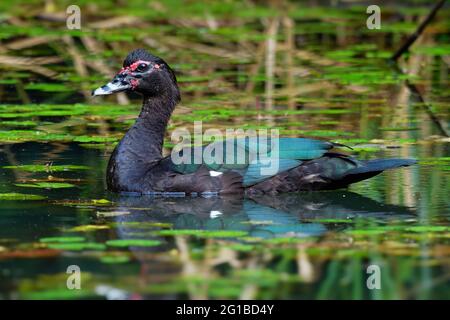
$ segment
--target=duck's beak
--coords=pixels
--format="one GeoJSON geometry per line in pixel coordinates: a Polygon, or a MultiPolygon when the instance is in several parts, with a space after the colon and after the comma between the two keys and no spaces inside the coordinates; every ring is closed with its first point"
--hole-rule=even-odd
{"type": "Polygon", "coordinates": [[[127,78],[124,74],[117,74],[112,81],[107,84],[92,91],[92,96],[109,95],[114,93],[121,92],[127,90],[131,88],[131,85],[127,78]]]}

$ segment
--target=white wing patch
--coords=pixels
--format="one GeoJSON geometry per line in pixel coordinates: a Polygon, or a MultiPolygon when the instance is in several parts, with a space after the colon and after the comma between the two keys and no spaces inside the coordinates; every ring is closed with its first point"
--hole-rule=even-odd
{"type": "Polygon", "coordinates": [[[213,211],[210,212],[210,218],[214,219],[215,218],[220,217],[218,216],[222,215],[222,212],[213,210],[213,211]]]}
{"type": "Polygon", "coordinates": [[[215,177],[219,176],[223,174],[222,172],[214,171],[209,171],[209,173],[211,177],[215,177]]]}

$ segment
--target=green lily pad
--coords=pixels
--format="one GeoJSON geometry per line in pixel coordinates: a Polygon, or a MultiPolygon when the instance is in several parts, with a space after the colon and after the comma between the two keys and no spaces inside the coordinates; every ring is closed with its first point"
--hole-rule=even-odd
{"type": "Polygon", "coordinates": [[[82,299],[91,298],[96,296],[96,294],[87,290],[68,290],[67,288],[58,289],[41,291],[38,290],[33,292],[25,292],[23,296],[24,299],[39,300],[55,300],[82,299]]]}
{"type": "Polygon", "coordinates": [[[82,170],[86,170],[91,169],[87,166],[79,165],[20,165],[16,166],[3,166],[3,168],[8,169],[17,169],[22,171],[33,172],[60,172],[67,171],[82,170]]]}
{"type": "Polygon", "coordinates": [[[38,125],[38,123],[34,121],[30,121],[29,120],[25,121],[2,121],[2,125],[6,126],[19,127],[33,127],[38,125]]]}
{"type": "Polygon", "coordinates": [[[107,249],[105,245],[101,243],[89,242],[74,242],[70,243],[70,242],[66,243],[62,242],[64,243],[51,243],[47,245],[48,248],[60,250],[76,251],[87,250],[102,250],[107,249]]]}
{"type": "Polygon", "coordinates": [[[78,136],[73,139],[73,141],[78,142],[86,143],[93,142],[101,143],[108,142],[115,142],[121,139],[118,137],[113,137],[93,136],[78,136]]]}
{"type": "Polygon", "coordinates": [[[92,202],[95,204],[107,204],[112,203],[109,200],[105,199],[92,199],[92,202]]]}
{"type": "Polygon", "coordinates": [[[126,263],[130,261],[130,257],[126,255],[105,255],[100,258],[100,261],[107,264],[115,264],[126,263]]]}
{"type": "Polygon", "coordinates": [[[380,229],[357,229],[353,230],[350,230],[346,231],[346,233],[357,236],[366,236],[377,235],[385,233],[387,231],[380,229]]]}
{"type": "Polygon", "coordinates": [[[38,188],[53,189],[70,188],[75,187],[75,185],[68,183],[59,183],[41,182],[37,182],[35,183],[19,184],[15,184],[16,186],[23,187],[38,188]]]}
{"type": "Polygon", "coordinates": [[[84,242],[86,239],[84,237],[74,236],[70,236],[66,237],[49,237],[41,238],[39,241],[43,243],[65,243],[84,242]]]}
{"type": "Polygon", "coordinates": [[[414,226],[406,228],[406,231],[416,232],[420,233],[435,232],[441,232],[448,231],[449,229],[448,227],[444,226],[414,226]]]}
{"type": "Polygon", "coordinates": [[[99,230],[109,229],[110,227],[106,225],[80,225],[82,226],[77,226],[72,228],[67,231],[71,232],[89,232],[99,230]]]}
{"type": "Polygon", "coordinates": [[[246,252],[250,252],[256,249],[254,245],[246,244],[235,244],[230,246],[229,247],[229,248],[236,251],[246,252]]]}
{"type": "Polygon", "coordinates": [[[156,233],[163,236],[169,236],[186,235],[199,237],[206,238],[227,238],[242,237],[247,235],[247,232],[243,231],[223,230],[216,230],[212,231],[208,230],[201,230],[183,229],[178,230],[161,230],[156,233]]]}
{"type": "Polygon", "coordinates": [[[111,224],[115,227],[123,227],[137,229],[146,229],[165,228],[170,228],[174,225],[172,223],[158,222],[152,222],[132,221],[127,221],[123,222],[120,222],[111,224]]]}
{"type": "Polygon", "coordinates": [[[141,239],[117,239],[113,240],[110,240],[105,243],[109,246],[118,247],[131,247],[129,246],[138,247],[150,247],[157,246],[161,244],[161,242],[157,240],[141,239]]]}
{"type": "Polygon", "coordinates": [[[20,201],[31,200],[42,200],[46,199],[46,197],[39,195],[28,194],[16,193],[1,193],[0,196],[0,200],[6,200],[15,201],[22,200],[20,201]]]}

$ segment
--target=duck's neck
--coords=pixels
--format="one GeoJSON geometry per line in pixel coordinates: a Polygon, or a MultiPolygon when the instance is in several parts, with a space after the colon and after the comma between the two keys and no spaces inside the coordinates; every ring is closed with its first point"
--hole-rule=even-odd
{"type": "Polygon", "coordinates": [[[130,129],[125,136],[122,143],[123,151],[127,153],[129,158],[151,162],[162,158],[162,150],[165,133],[168,122],[177,102],[178,101],[164,97],[144,97],[142,108],[138,118],[135,123],[130,129]]]}
{"type": "Polygon", "coordinates": [[[145,97],[143,102],[143,106],[138,118],[135,123],[124,136],[112,155],[109,161],[107,171],[107,181],[108,189],[114,191],[144,191],[152,190],[151,181],[145,180],[146,175],[154,163],[162,158],[162,147],[166,128],[172,112],[178,100],[174,99],[154,98],[145,97]]]}

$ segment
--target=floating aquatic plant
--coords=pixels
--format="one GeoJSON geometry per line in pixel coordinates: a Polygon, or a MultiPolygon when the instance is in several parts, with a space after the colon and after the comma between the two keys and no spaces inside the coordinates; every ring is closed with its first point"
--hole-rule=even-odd
{"type": "Polygon", "coordinates": [[[15,193],[0,193],[0,200],[22,201],[33,200],[42,200],[47,198],[45,196],[29,194],[15,193]]]}
{"type": "Polygon", "coordinates": [[[34,183],[23,183],[15,184],[15,185],[20,187],[35,188],[56,189],[67,188],[72,188],[76,186],[74,185],[69,183],[53,182],[38,182],[34,183]]]}
{"type": "Polygon", "coordinates": [[[161,242],[157,240],[139,239],[117,239],[115,240],[109,240],[105,243],[109,246],[116,247],[150,247],[157,246],[161,244],[161,242]]]}
{"type": "Polygon", "coordinates": [[[69,171],[84,170],[88,170],[89,168],[88,166],[80,165],[56,165],[50,164],[46,165],[32,164],[30,165],[25,165],[7,166],[3,166],[3,168],[8,169],[15,169],[23,171],[34,172],[58,172],[69,171]]]}
{"type": "Polygon", "coordinates": [[[196,230],[179,229],[175,230],[161,230],[156,233],[163,236],[194,236],[204,238],[228,238],[243,237],[247,235],[246,231],[221,230],[196,230]]]}
{"type": "Polygon", "coordinates": [[[63,237],[46,237],[39,239],[40,242],[45,243],[66,243],[83,242],[87,239],[86,238],[78,236],[67,236],[63,237]]]}

